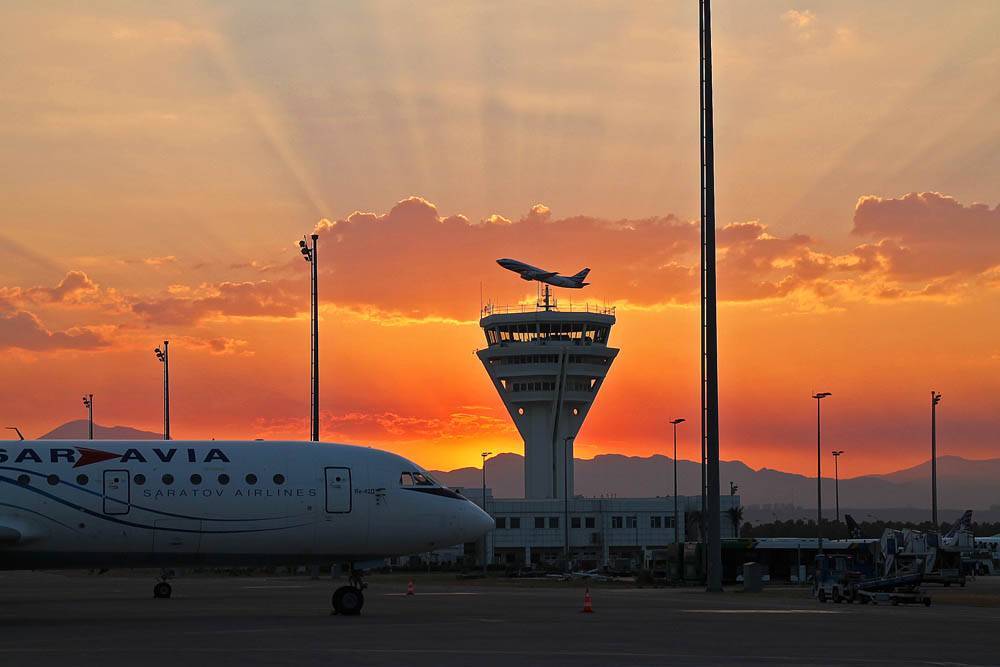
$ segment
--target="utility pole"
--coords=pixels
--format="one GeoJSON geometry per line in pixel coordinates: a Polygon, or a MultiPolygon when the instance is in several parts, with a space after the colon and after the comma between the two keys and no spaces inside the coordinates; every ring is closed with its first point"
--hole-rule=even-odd
{"type": "Polygon", "coordinates": [[[93,405],[93,394],[89,394],[83,397],[83,403],[88,410],[88,439],[93,441],[94,437],[93,405]]]}
{"type": "Polygon", "coordinates": [[[941,399],[941,394],[931,390],[931,450],[932,492],[932,520],[935,531],[941,530],[938,521],[937,488],[936,449],[936,408],[941,399]]]}
{"type": "Polygon", "coordinates": [[[164,422],[164,440],[170,440],[170,416],[169,393],[169,355],[168,351],[169,341],[164,339],[162,351],[158,346],[154,351],[158,359],[163,365],[163,388],[164,422]]]}
{"type": "MultiPolygon", "coordinates": [[[[493,453],[491,452],[481,452],[482,462],[482,508],[484,512],[488,514],[486,503],[486,467],[487,457],[493,453]]],[[[482,568],[482,572],[485,577],[487,571],[487,557],[488,533],[483,535],[483,547],[482,568]]]]}
{"type": "Polygon", "coordinates": [[[707,462],[706,478],[707,494],[706,504],[707,522],[707,592],[722,592],[722,575],[719,465],[720,453],[719,417],[716,258],[716,227],[714,161],[714,139],[711,22],[711,0],[700,0],[700,18],[701,124],[702,129],[701,140],[702,253],[701,258],[702,284],[702,321],[703,373],[702,377],[703,431],[707,462]]]}
{"type": "Polygon", "coordinates": [[[310,439],[315,442],[320,441],[319,392],[319,361],[318,298],[317,241],[319,236],[316,232],[309,237],[312,241],[311,248],[307,243],[305,237],[299,241],[300,251],[304,258],[311,266],[311,331],[311,376],[310,383],[311,395],[310,418],[310,439]]]}
{"type": "Polygon", "coordinates": [[[678,499],[677,455],[677,426],[686,420],[683,418],[677,418],[669,421],[673,428],[673,486],[674,508],[674,542],[676,546],[680,543],[679,528],[678,499]]]}
{"type": "Polygon", "coordinates": [[[817,410],[817,484],[817,531],[818,543],[817,554],[823,554],[822,517],[821,466],[821,414],[820,407],[822,399],[832,395],[830,392],[818,392],[811,397],[816,400],[817,410]]]}
{"type": "Polygon", "coordinates": [[[833,450],[832,453],[835,463],[835,493],[836,515],[836,522],[840,524],[839,499],[839,457],[845,452],[842,450],[833,450]]]}
{"type": "Polygon", "coordinates": [[[570,568],[569,523],[568,502],[568,447],[570,442],[574,440],[574,436],[566,436],[564,439],[564,475],[563,479],[564,493],[564,558],[568,572],[570,568]]]}

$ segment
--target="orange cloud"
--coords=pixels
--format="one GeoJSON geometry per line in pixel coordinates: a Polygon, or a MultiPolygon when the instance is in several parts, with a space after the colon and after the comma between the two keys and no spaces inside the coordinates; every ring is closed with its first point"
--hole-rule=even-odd
{"type": "Polygon", "coordinates": [[[284,285],[264,280],[255,282],[223,282],[216,285],[204,285],[192,294],[175,287],[170,295],[134,302],[131,310],[146,321],[164,324],[187,325],[194,324],[208,318],[220,316],[241,317],[267,317],[292,318],[304,308],[304,300],[300,294],[291,291],[284,285]]]}
{"type": "Polygon", "coordinates": [[[44,326],[37,316],[27,311],[19,310],[0,314],[0,349],[16,348],[35,351],[44,351],[74,349],[79,350],[89,350],[106,347],[111,343],[100,333],[88,327],[73,327],[63,331],[51,331],[44,326]]]}

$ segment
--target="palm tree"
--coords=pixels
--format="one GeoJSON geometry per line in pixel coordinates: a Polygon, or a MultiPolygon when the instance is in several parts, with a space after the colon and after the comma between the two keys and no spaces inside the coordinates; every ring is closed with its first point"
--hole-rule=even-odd
{"type": "Polygon", "coordinates": [[[728,509],[728,513],[733,526],[735,537],[739,537],[739,528],[742,521],[744,508],[741,506],[734,506],[728,509]]]}

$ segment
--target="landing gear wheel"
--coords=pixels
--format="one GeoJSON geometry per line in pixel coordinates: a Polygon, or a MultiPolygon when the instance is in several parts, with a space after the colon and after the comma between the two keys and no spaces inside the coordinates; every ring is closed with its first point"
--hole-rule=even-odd
{"type": "Polygon", "coordinates": [[[348,616],[355,615],[359,615],[364,604],[364,596],[361,589],[353,586],[343,586],[335,591],[332,597],[332,603],[335,613],[348,616]]]}
{"type": "Polygon", "coordinates": [[[832,598],[834,603],[839,604],[844,600],[840,592],[839,588],[834,588],[833,591],[832,598]]]}
{"type": "Polygon", "coordinates": [[[827,601],[827,597],[825,589],[820,588],[817,594],[817,598],[820,603],[824,603],[827,601]]]}
{"type": "Polygon", "coordinates": [[[154,586],[153,593],[155,599],[170,599],[172,592],[172,588],[170,584],[166,582],[159,582],[154,586]]]}
{"type": "Polygon", "coordinates": [[[931,598],[925,596],[922,601],[925,607],[929,607],[931,604],[931,598]]]}

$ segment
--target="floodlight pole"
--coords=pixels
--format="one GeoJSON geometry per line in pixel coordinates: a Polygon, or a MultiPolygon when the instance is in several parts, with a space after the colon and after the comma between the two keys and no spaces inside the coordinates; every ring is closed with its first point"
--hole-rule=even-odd
{"type": "Polygon", "coordinates": [[[677,426],[686,420],[683,418],[678,418],[670,421],[673,428],[673,486],[674,508],[674,541],[675,545],[680,544],[679,531],[678,494],[677,459],[677,426]]]}
{"type": "Polygon", "coordinates": [[[701,122],[702,128],[701,141],[702,253],[701,257],[702,283],[702,319],[703,373],[702,377],[703,429],[707,461],[706,476],[706,503],[707,547],[707,592],[722,592],[722,573],[720,507],[720,449],[719,416],[716,257],[713,100],[712,83],[711,0],[700,0],[700,20],[701,122]]]}
{"type": "Polygon", "coordinates": [[[319,348],[318,311],[318,293],[317,246],[318,234],[314,233],[310,236],[312,241],[311,268],[311,370],[311,420],[312,424],[311,435],[311,440],[317,443],[320,439],[319,390],[319,348]]]}
{"type": "Polygon", "coordinates": [[[940,530],[940,526],[938,522],[937,487],[936,445],[936,407],[941,399],[941,394],[931,390],[931,446],[932,498],[932,520],[935,531],[940,530]]]}
{"type": "Polygon", "coordinates": [[[835,491],[836,521],[839,525],[840,522],[839,501],[839,457],[845,452],[842,450],[833,450],[832,453],[835,463],[835,491]]]}
{"type": "MultiPolygon", "coordinates": [[[[482,511],[488,514],[486,502],[486,469],[487,459],[493,452],[481,452],[482,462],[482,511]]],[[[487,572],[487,559],[488,537],[488,533],[483,535],[483,547],[482,570],[484,577],[487,572]]]]}
{"type": "Polygon", "coordinates": [[[170,418],[169,395],[169,341],[164,340],[162,351],[159,347],[155,348],[154,352],[159,362],[163,364],[163,403],[164,421],[163,436],[164,440],[170,440],[170,418]]]}
{"type": "Polygon", "coordinates": [[[823,554],[822,516],[821,469],[821,400],[833,394],[829,392],[818,392],[811,397],[816,400],[817,410],[817,421],[816,425],[817,445],[817,536],[818,540],[817,545],[817,554],[823,554]]]}
{"type": "Polygon", "coordinates": [[[89,394],[82,399],[88,411],[88,439],[93,441],[94,437],[93,403],[93,394],[89,394]]]}

